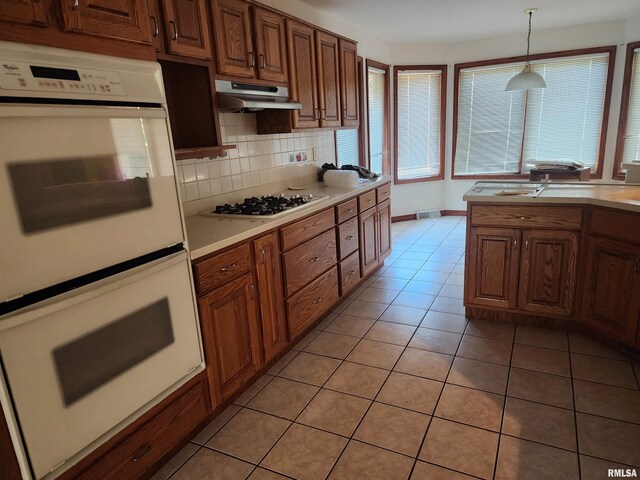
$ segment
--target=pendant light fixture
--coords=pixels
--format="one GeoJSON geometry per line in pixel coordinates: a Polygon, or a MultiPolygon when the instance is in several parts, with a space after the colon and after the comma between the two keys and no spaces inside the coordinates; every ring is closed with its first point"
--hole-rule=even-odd
{"type": "Polygon", "coordinates": [[[511,79],[506,86],[505,91],[517,91],[543,88],[547,87],[545,81],[541,75],[531,70],[529,59],[531,30],[531,22],[532,16],[537,10],[537,8],[530,8],[523,11],[529,15],[529,24],[527,40],[527,45],[526,64],[522,71],[511,79]]]}

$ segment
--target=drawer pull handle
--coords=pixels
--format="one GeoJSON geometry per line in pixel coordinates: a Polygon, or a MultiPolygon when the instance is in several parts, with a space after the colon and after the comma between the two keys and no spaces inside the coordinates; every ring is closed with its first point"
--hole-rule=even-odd
{"type": "Polygon", "coordinates": [[[348,277],[352,277],[355,273],[355,270],[351,270],[353,271],[348,272],[348,277]]]}
{"type": "Polygon", "coordinates": [[[137,462],[139,461],[148,454],[151,450],[151,445],[147,443],[142,447],[136,455],[132,458],[132,462],[136,463],[137,462]]]}
{"type": "Polygon", "coordinates": [[[318,261],[319,259],[319,257],[314,257],[309,260],[310,263],[314,263],[318,261]]]}
{"type": "Polygon", "coordinates": [[[347,240],[349,241],[354,239],[354,236],[352,235],[350,235],[346,237],[346,241],[347,240]]]}
{"type": "Polygon", "coordinates": [[[350,209],[346,210],[346,213],[351,213],[353,212],[353,208],[348,208],[350,209]]]}
{"type": "Polygon", "coordinates": [[[77,10],[79,6],[79,0],[74,0],[74,1],[72,5],[72,10],[77,10]]]}
{"type": "Polygon", "coordinates": [[[313,304],[317,304],[316,305],[320,303],[322,301],[322,297],[320,297],[316,298],[313,302],[313,304]]]}
{"type": "Polygon", "coordinates": [[[231,271],[235,269],[237,265],[235,263],[231,263],[225,267],[221,268],[221,271],[224,272],[231,271]]]}
{"type": "Polygon", "coordinates": [[[374,199],[369,199],[368,198],[367,203],[371,203],[373,200],[374,199]]]}

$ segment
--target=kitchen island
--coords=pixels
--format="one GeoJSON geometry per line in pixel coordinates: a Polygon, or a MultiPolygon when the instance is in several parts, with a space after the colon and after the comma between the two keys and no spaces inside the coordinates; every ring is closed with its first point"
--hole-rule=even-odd
{"type": "Polygon", "coordinates": [[[463,197],[467,203],[467,242],[464,297],[467,317],[579,331],[637,355],[640,344],[640,185],[592,183],[477,182],[463,197]]]}

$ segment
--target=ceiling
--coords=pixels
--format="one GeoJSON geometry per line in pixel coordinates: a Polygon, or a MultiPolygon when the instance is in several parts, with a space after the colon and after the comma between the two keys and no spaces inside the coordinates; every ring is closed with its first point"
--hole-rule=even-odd
{"type": "Polygon", "coordinates": [[[636,0],[428,0],[301,0],[302,2],[324,11],[389,43],[428,42],[449,42],[491,37],[506,34],[526,32],[528,19],[524,9],[537,6],[538,12],[534,14],[532,23],[534,36],[536,30],[640,16],[640,1],[636,0]]]}

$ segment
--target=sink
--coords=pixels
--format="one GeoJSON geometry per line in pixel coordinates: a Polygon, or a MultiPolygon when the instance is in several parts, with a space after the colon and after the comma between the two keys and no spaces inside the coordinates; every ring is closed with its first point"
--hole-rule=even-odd
{"type": "Polygon", "coordinates": [[[477,182],[472,191],[474,193],[484,193],[485,195],[504,196],[514,196],[512,197],[522,196],[536,198],[545,190],[546,184],[523,182],[477,182]]]}

